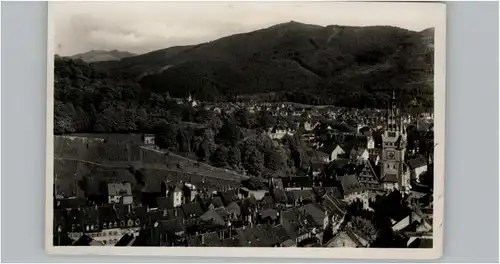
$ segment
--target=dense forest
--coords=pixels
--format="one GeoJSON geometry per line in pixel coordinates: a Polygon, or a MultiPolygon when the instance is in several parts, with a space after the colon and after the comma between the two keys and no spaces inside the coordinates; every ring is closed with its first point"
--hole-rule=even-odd
{"type": "Polygon", "coordinates": [[[285,119],[275,117],[264,111],[251,116],[245,108],[230,114],[216,114],[203,108],[194,108],[186,104],[179,104],[167,95],[144,90],[133,80],[125,78],[114,78],[82,61],[55,57],[55,115],[54,134],[81,133],[130,133],[143,132],[156,134],[156,144],[163,148],[221,167],[244,171],[257,176],[267,176],[273,174],[284,174],[292,170],[305,170],[314,155],[297,137],[284,137],[282,146],[278,147],[267,137],[260,133],[280,122],[285,122],[285,119]]]}

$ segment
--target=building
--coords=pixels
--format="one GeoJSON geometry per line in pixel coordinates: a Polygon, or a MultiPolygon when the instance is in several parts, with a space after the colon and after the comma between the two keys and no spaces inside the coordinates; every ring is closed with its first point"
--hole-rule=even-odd
{"type": "Polygon", "coordinates": [[[393,95],[390,108],[387,115],[387,119],[382,137],[381,174],[380,172],[382,188],[386,190],[399,189],[409,184],[403,181],[403,166],[406,147],[406,132],[399,111],[396,107],[396,99],[393,91],[393,95]]]}
{"type": "Polygon", "coordinates": [[[143,134],[142,136],[142,140],[144,145],[155,145],[155,135],[153,134],[143,134]]]}
{"type": "Polygon", "coordinates": [[[410,173],[410,177],[418,182],[421,175],[428,170],[428,162],[426,158],[420,156],[420,157],[415,158],[407,161],[410,173]]]}
{"type": "Polygon", "coordinates": [[[356,175],[359,182],[366,190],[377,191],[381,189],[381,187],[375,170],[374,165],[371,161],[368,161],[361,165],[360,164],[361,171],[356,175]]]}
{"type": "Polygon", "coordinates": [[[107,189],[108,203],[111,204],[123,204],[127,205],[133,203],[133,199],[132,190],[130,182],[126,182],[122,183],[108,183],[107,185],[107,189]]]}

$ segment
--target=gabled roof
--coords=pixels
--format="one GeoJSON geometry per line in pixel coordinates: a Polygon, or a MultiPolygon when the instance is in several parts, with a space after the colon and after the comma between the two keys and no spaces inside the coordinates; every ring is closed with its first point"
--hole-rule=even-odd
{"type": "Polygon", "coordinates": [[[157,197],[156,202],[157,200],[158,209],[163,210],[172,209],[174,208],[173,204],[169,198],[167,197],[157,197]]]}
{"type": "Polygon", "coordinates": [[[381,181],[383,182],[390,183],[394,183],[398,182],[398,179],[397,174],[384,174],[382,177],[381,181]]]}
{"type": "Polygon", "coordinates": [[[199,217],[204,213],[202,208],[200,204],[196,202],[191,202],[193,203],[187,203],[182,205],[181,207],[184,214],[185,218],[189,218],[192,215],[194,215],[194,217],[199,217]]]}
{"type": "Polygon", "coordinates": [[[323,205],[327,211],[330,215],[334,215],[340,218],[344,216],[347,212],[347,203],[344,202],[338,199],[334,196],[330,194],[326,194],[323,198],[323,205]]]}
{"type": "MultiPolygon", "coordinates": [[[[227,212],[222,211],[218,210],[220,211],[218,212],[214,210],[209,210],[199,217],[203,220],[206,221],[213,221],[216,223],[220,223],[218,224],[224,223],[224,219],[226,215],[227,217],[227,212]],[[220,214],[218,213],[220,212],[220,214]]],[[[222,209],[224,208],[220,208],[218,209],[222,209]]]]}
{"type": "Polygon", "coordinates": [[[286,193],[287,197],[289,197],[293,201],[297,199],[308,200],[314,200],[314,192],[311,190],[293,190],[286,193]]]}
{"type": "Polygon", "coordinates": [[[322,226],[325,215],[324,211],[316,205],[311,203],[309,203],[298,208],[298,210],[306,214],[311,216],[317,226],[322,226]]]}
{"type": "Polygon", "coordinates": [[[220,197],[221,197],[223,202],[227,205],[234,201],[238,200],[238,194],[236,189],[232,189],[220,193],[220,197]]]}
{"type": "Polygon", "coordinates": [[[283,185],[285,188],[290,187],[311,187],[313,186],[313,182],[311,178],[307,176],[299,176],[297,177],[288,177],[282,178],[283,185]]]}
{"type": "Polygon", "coordinates": [[[126,182],[122,183],[108,183],[107,185],[108,195],[111,196],[117,196],[128,195],[132,195],[132,190],[130,182],[126,182]]]}
{"type": "Polygon", "coordinates": [[[221,197],[217,196],[215,197],[214,197],[210,203],[214,206],[214,208],[224,207],[223,201],[222,201],[221,197]]]}
{"type": "Polygon", "coordinates": [[[94,240],[90,237],[86,235],[83,235],[77,240],[73,243],[73,246],[104,246],[103,244],[98,242],[94,240]]]}
{"type": "Polygon", "coordinates": [[[359,182],[354,174],[350,174],[348,175],[347,175],[339,177],[344,193],[344,195],[356,192],[361,192],[363,189],[362,185],[359,182]]]}
{"type": "Polygon", "coordinates": [[[413,169],[428,165],[427,164],[427,159],[421,156],[418,157],[410,160],[409,159],[407,163],[410,168],[413,169]]]}
{"type": "Polygon", "coordinates": [[[136,239],[136,237],[132,236],[134,235],[126,234],[114,245],[117,246],[131,246],[134,242],[136,239]]]}
{"type": "MultiPolygon", "coordinates": [[[[329,155],[334,151],[337,146],[341,146],[340,145],[332,141],[328,141],[322,144],[324,145],[320,148],[320,152],[321,151],[329,155]]],[[[342,147],[341,148],[345,151],[342,147]]]]}
{"type": "Polygon", "coordinates": [[[241,209],[239,205],[235,202],[231,202],[226,208],[226,210],[227,210],[229,214],[233,214],[233,213],[237,215],[237,216],[241,215],[241,209]]]}
{"type": "Polygon", "coordinates": [[[212,232],[210,233],[202,234],[201,237],[202,235],[203,246],[212,247],[219,247],[223,245],[223,244],[219,236],[216,232],[212,232]]]}
{"type": "Polygon", "coordinates": [[[268,217],[272,219],[272,220],[276,220],[278,217],[278,211],[277,211],[274,209],[266,209],[259,212],[259,213],[263,220],[264,219],[268,217]]]}

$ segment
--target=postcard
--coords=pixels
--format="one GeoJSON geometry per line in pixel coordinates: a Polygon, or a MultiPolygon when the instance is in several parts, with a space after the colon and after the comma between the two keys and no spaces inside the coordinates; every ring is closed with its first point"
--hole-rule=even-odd
{"type": "Polygon", "coordinates": [[[441,256],[443,247],[446,9],[442,3],[359,2],[76,2],[49,2],[48,35],[46,234],[46,250],[49,254],[171,256],[367,259],[435,259],[441,256]]]}

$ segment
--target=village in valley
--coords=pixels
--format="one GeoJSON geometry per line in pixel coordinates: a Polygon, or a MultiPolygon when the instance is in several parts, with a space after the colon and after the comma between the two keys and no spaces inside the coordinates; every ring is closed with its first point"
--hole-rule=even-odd
{"type": "Polygon", "coordinates": [[[170,99],[172,103],[192,114],[194,118],[181,121],[183,129],[189,128],[189,140],[183,142],[186,132],[168,127],[151,133],[127,134],[55,134],[54,203],[54,246],[132,246],[235,247],[359,247],[432,248],[433,216],[433,113],[412,113],[402,106],[395,91],[384,109],[362,109],[328,106],[315,106],[284,102],[265,102],[238,100],[230,102],[202,102],[190,96],[184,99],[170,99]],[[202,123],[195,118],[202,113],[206,117],[202,123]],[[214,126],[218,132],[206,132],[214,126]]]}
{"type": "MultiPolygon", "coordinates": [[[[138,18],[129,22],[130,15],[124,16],[123,27],[135,40],[127,43],[129,36],[106,41],[88,30],[87,22],[114,36],[120,12],[114,3],[91,10],[108,10],[101,18],[80,16],[80,9],[94,5],[59,5],[58,42],[68,43],[57,47],[54,58],[54,111],[53,246],[146,247],[304,247],[327,248],[433,248],[434,166],[434,25],[426,23],[410,29],[398,24],[377,26],[338,25],[328,9],[321,20],[305,7],[281,5],[295,11],[283,15],[254,13],[259,19],[234,17],[220,25],[200,12],[197,23],[188,15],[177,16],[174,24],[165,21],[190,10],[186,5],[159,3],[126,4],[138,18]],[[143,20],[166,27],[158,31],[138,22],[143,20]],[[290,20],[300,13],[306,23],[290,20]],[[207,34],[190,36],[198,27],[207,34]]],[[[213,12],[232,14],[237,10],[211,2],[213,12]]],[[[275,8],[249,9],[241,7],[246,12],[264,12],[275,8]]]]}

